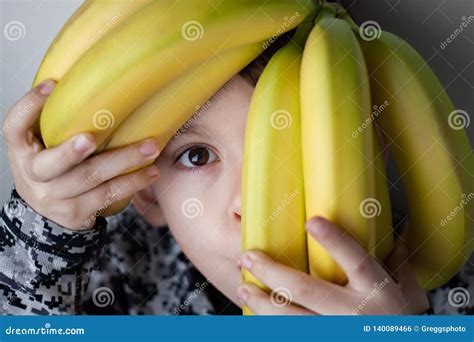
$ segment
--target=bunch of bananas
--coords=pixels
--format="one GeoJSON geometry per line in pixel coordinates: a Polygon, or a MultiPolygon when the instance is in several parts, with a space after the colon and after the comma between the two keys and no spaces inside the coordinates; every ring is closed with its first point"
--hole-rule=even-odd
{"type": "MultiPolygon", "coordinates": [[[[86,0],[60,31],[47,52],[33,82],[33,87],[46,79],[58,81],[56,88],[47,101],[35,128],[36,135],[41,137],[46,148],[53,147],[81,132],[92,132],[99,147],[96,152],[113,149],[154,136],[162,148],[190,116],[233,76],[259,55],[275,36],[291,30],[303,22],[313,20],[319,5],[312,0],[291,1],[271,0],[210,1],[192,0],[86,0]]],[[[107,208],[103,215],[113,214],[121,210],[128,204],[130,199],[126,199],[107,208]]]]}
{"type": "MultiPolygon", "coordinates": [[[[307,24],[300,25],[292,41],[278,51],[270,61],[257,84],[248,115],[244,161],[242,207],[242,249],[261,249],[278,261],[332,282],[346,284],[347,276],[322,246],[310,236],[306,237],[303,222],[316,214],[326,217],[347,231],[374,257],[382,262],[392,251],[394,239],[390,201],[381,141],[387,140],[404,184],[409,210],[409,225],[403,233],[419,285],[425,289],[433,289],[447,282],[460,268],[472,253],[474,205],[470,200],[474,195],[474,159],[465,131],[453,117],[457,112],[438,80],[422,57],[403,40],[390,33],[381,31],[375,40],[356,25],[344,10],[336,5],[323,4],[307,36],[307,24]]],[[[243,279],[269,290],[244,270],[243,279]]],[[[245,307],[244,314],[252,313],[245,307]]]]}
{"type": "MultiPolygon", "coordinates": [[[[47,147],[53,147],[81,132],[93,132],[98,144],[97,152],[116,148],[154,136],[163,147],[188,118],[231,78],[255,58],[279,35],[297,28],[291,41],[273,56],[257,83],[248,114],[243,165],[242,198],[242,248],[260,248],[278,261],[333,282],[344,284],[348,278],[323,247],[306,234],[303,221],[315,215],[322,215],[345,229],[361,243],[371,255],[382,261],[393,249],[391,206],[378,131],[386,136],[405,187],[410,214],[409,226],[405,236],[419,284],[426,289],[438,287],[450,279],[472,252],[473,183],[474,161],[465,131],[449,124],[455,111],[451,101],[425,61],[403,40],[387,32],[370,41],[360,35],[360,29],[341,8],[314,0],[285,1],[281,0],[122,0],[87,0],[65,25],[48,50],[34,80],[34,86],[46,79],[55,79],[58,84],[46,103],[35,130],[47,147]]],[[[128,200],[108,208],[106,214],[118,212],[127,206],[128,200]]],[[[244,280],[265,287],[245,271],[244,280]]]]}

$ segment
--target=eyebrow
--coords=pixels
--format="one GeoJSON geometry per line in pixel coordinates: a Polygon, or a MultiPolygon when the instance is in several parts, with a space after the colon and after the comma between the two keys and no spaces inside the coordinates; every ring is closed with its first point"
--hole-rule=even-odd
{"type": "Polygon", "coordinates": [[[203,125],[197,123],[193,123],[187,127],[182,126],[177,132],[177,135],[181,136],[186,135],[193,135],[203,137],[210,139],[214,138],[215,137],[208,133],[209,129],[203,125]]]}

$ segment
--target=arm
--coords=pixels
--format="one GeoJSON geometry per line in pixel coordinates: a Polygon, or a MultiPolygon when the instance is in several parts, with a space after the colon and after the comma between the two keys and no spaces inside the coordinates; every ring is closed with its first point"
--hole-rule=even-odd
{"type": "Polygon", "coordinates": [[[97,220],[94,229],[81,231],[68,230],[36,213],[13,189],[10,200],[6,202],[1,211],[0,226],[0,289],[2,293],[0,309],[1,314],[28,315],[45,315],[82,314],[82,304],[91,271],[94,266],[103,245],[106,225],[106,220],[100,216],[97,220]]]}
{"type": "Polygon", "coordinates": [[[5,205],[0,221],[0,288],[2,293],[0,310],[4,313],[42,314],[79,313],[92,266],[99,256],[105,229],[105,219],[96,215],[113,203],[128,198],[138,191],[150,185],[158,179],[159,173],[155,165],[125,174],[130,168],[144,165],[158,156],[159,151],[155,141],[151,139],[94,155],[96,144],[94,136],[87,132],[72,137],[60,145],[45,149],[41,141],[36,138],[33,127],[37,121],[48,96],[53,90],[55,82],[45,81],[25,94],[5,115],[2,131],[7,148],[9,163],[15,187],[11,200],[5,205]]]}

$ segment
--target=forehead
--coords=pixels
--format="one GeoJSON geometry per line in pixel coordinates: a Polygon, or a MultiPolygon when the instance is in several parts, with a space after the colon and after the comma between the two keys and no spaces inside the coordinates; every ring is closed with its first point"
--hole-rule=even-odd
{"type": "Polygon", "coordinates": [[[180,136],[197,136],[205,138],[225,137],[226,135],[231,134],[233,130],[238,130],[245,126],[248,108],[254,88],[245,80],[241,76],[236,75],[207,102],[198,110],[194,114],[182,127],[180,136]]]}

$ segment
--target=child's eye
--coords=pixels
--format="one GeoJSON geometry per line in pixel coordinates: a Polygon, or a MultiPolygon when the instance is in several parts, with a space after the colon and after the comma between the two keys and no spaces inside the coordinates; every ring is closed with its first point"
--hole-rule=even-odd
{"type": "Polygon", "coordinates": [[[186,167],[191,168],[200,167],[217,160],[218,158],[216,154],[209,148],[200,146],[195,146],[185,150],[179,157],[177,161],[186,167]]]}

